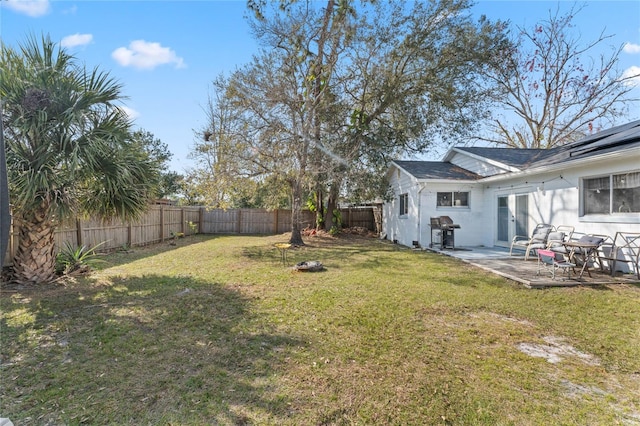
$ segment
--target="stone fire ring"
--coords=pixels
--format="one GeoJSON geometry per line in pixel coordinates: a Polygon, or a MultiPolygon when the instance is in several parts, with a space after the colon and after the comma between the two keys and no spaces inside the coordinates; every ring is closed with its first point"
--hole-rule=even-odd
{"type": "Polygon", "coordinates": [[[324,267],[322,263],[318,261],[306,261],[296,264],[293,268],[294,270],[302,272],[316,272],[321,271],[325,268],[324,267]]]}

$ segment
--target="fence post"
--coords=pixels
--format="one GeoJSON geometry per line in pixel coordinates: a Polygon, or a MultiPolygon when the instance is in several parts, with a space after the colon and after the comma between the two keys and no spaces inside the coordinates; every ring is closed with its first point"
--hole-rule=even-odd
{"type": "Polygon", "coordinates": [[[84,245],[83,232],[82,222],[78,217],[76,220],[76,229],[77,247],[81,247],[84,245]]]}
{"type": "Polygon", "coordinates": [[[163,242],[165,238],[164,225],[164,207],[162,204],[160,207],[160,238],[161,242],[163,242]]]}
{"type": "Polygon", "coordinates": [[[274,209],[274,224],[273,229],[274,229],[273,233],[276,234],[278,233],[278,208],[274,209]]]}
{"type": "Polygon", "coordinates": [[[238,209],[237,214],[237,234],[239,234],[241,233],[242,217],[242,209],[238,209]]]}
{"type": "Polygon", "coordinates": [[[204,233],[204,207],[200,207],[199,212],[199,227],[198,232],[200,233],[204,233]]]}
{"type": "Polygon", "coordinates": [[[184,215],[184,207],[181,207],[180,211],[181,229],[183,236],[185,236],[187,235],[186,231],[184,215]]]}

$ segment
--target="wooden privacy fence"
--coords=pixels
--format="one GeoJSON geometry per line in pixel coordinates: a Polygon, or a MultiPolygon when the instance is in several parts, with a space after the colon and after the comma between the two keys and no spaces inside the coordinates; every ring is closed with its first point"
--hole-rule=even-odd
{"type": "MultiPolygon", "coordinates": [[[[103,242],[98,251],[110,251],[122,248],[145,245],[163,241],[170,238],[179,233],[190,235],[198,231],[203,208],[199,207],[181,207],[152,205],[140,219],[134,222],[125,222],[116,219],[105,222],[94,218],[86,220],[77,219],[72,223],[59,226],[54,235],[57,250],[67,243],[74,247],[93,247],[103,242]]],[[[11,236],[5,265],[9,264],[18,246],[18,228],[12,223],[11,236]]]]}
{"type": "MultiPolygon", "coordinates": [[[[114,220],[106,222],[95,219],[83,220],[78,219],[74,223],[59,227],[55,233],[56,248],[64,247],[67,242],[74,247],[92,247],[104,242],[100,247],[99,251],[110,251],[122,248],[152,244],[173,238],[180,233],[186,236],[196,233],[213,234],[276,234],[291,231],[291,211],[282,209],[277,210],[255,209],[209,209],[201,207],[153,205],[137,222],[126,222],[114,220]]],[[[341,209],[343,226],[366,228],[373,231],[377,230],[374,214],[375,207],[341,209]]],[[[9,265],[18,244],[18,229],[12,226],[10,242],[5,265],[9,265]]],[[[313,227],[315,223],[315,213],[303,210],[301,228],[313,227]]]]}
{"type": "MultiPolygon", "coordinates": [[[[230,209],[224,210],[216,209],[214,210],[206,210],[202,216],[201,231],[206,234],[226,233],[233,234],[276,234],[291,231],[291,210],[241,209],[230,209]]],[[[352,227],[362,227],[373,231],[377,230],[374,214],[374,207],[366,207],[348,208],[340,209],[343,226],[352,227]]],[[[302,210],[301,228],[315,226],[316,213],[306,210],[302,210]]]]}

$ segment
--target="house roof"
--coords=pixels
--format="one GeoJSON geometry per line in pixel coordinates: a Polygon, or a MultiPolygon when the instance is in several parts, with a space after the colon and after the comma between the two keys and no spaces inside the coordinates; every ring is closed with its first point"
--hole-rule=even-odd
{"type": "Polygon", "coordinates": [[[550,150],[550,155],[532,164],[534,166],[541,166],[550,165],[583,159],[606,154],[622,150],[640,149],[640,120],[600,132],[572,143],[550,150]]]}
{"type": "Polygon", "coordinates": [[[537,162],[545,159],[553,155],[553,150],[543,149],[519,149],[487,147],[456,147],[457,150],[467,152],[481,157],[488,158],[518,169],[526,168],[537,162]]]}
{"type": "MultiPolygon", "coordinates": [[[[460,153],[464,153],[490,161],[500,163],[515,171],[563,164],[620,151],[640,151],[640,119],[632,122],[605,130],[591,135],[572,143],[550,149],[524,149],[485,147],[455,147],[454,150],[460,153]]],[[[427,161],[394,161],[394,163],[418,179],[478,180],[484,177],[450,163],[452,156],[451,150],[441,162],[427,161]]]]}
{"type": "Polygon", "coordinates": [[[426,161],[393,161],[396,165],[418,179],[436,179],[459,180],[477,180],[483,177],[479,175],[448,162],[426,161]]]}

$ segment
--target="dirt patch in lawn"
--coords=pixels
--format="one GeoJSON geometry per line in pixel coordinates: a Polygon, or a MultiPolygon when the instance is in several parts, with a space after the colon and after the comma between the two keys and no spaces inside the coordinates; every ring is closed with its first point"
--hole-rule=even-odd
{"type": "Polygon", "coordinates": [[[595,356],[581,352],[565,342],[564,339],[553,336],[546,336],[542,339],[548,344],[519,343],[518,347],[521,351],[531,356],[544,358],[551,363],[557,363],[568,357],[576,358],[589,365],[599,365],[600,361],[595,356]]]}

